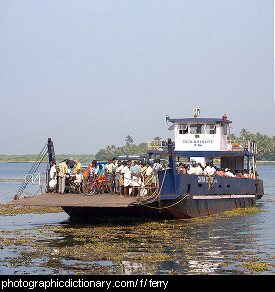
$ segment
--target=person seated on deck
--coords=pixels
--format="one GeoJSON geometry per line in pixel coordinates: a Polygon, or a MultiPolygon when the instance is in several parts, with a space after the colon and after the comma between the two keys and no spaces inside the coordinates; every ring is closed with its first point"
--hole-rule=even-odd
{"type": "Polygon", "coordinates": [[[213,165],[212,163],[208,162],[207,161],[206,166],[204,170],[204,175],[208,175],[212,176],[215,175],[216,170],[213,165]]]}
{"type": "Polygon", "coordinates": [[[224,171],[219,168],[217,168],[216,175],[219,176],[227,176],[224,171]]]}
{"type": "Polygon", "coordinates": [[[97,179],[101,180],[105,179],[105,166],[101,164],[100,164],[97,168],[95,172],[95,175],[99,178],[97,179]]]}
{"type": "Polygon", "coordinates": [[[244,178],[244,176],[240,170],[236,170],[235,173],[235,177],[242,178],[244,178]]]}
{"type": "Polygon", "coordinates": [[[228,167],[227,169],[226,167],[225,172],[226,176],[231,177],[235,177],[235,176],[228,167]]]}
{"type": "Polygon", "coordinates": [[[195,173],[193,174],[198,175],[202,175],[203,174],[203,170],[200,163],[197,163],[195,168],[194,169],[194,170],[195,173]]]}
{"type": "Polygon", "coordinates": [[[243,175],[245,178],[249,178],[249,174],[247,170],[245,169],[244,168],[243,175]]]}
{"type": "Polygon", "coordinates": [[[179,173],[182,174],[187,174],[187,170],[185,165],[181,162],[179,164],[179,173]]]}
{"type": "Polygon", "coordinates": [[[191,166],[190,164],[190,167],[188,171],[188,174],[193,175],[195,175],[195,170],[196,164],[194,161],[191,166]]]}

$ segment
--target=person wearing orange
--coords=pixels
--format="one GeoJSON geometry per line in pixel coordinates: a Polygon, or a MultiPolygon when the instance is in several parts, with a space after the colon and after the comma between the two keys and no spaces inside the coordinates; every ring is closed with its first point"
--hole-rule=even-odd
{"type": "Polygon", "coordinates": [[[84,193],[88,193],[88,180],[90,176],[90,169],[94,162],[95,161],[91,162],[84,172],[83,175],[83,191],[84,193]]]}

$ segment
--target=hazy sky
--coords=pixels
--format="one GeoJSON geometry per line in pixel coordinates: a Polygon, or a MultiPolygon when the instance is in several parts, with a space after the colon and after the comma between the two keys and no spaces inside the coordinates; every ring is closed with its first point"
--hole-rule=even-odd
{"type": "Polygon", "coordinates": [[[172,136],[165,121],[166,113],[172,118],[191,118],[193,108],[200,104],[202,117],[219,118],[225,113],[232,122],[233,133],[238,134],[242,127],[253,133],[260,132],[271,136],[275,135],[275,107],[273,89],[274,78],[273,57],[273,0],[96,0],[0,0],[0,74],[1,136],[0,154],[17,154],[38,153],[48,138],[52,138],[57,153],[86,153],[95,154],[99,149],[112,144],[119,146],[125,145],[125,138],[129,133],[137,144],[158,136],[165,138],[172,136]]]}

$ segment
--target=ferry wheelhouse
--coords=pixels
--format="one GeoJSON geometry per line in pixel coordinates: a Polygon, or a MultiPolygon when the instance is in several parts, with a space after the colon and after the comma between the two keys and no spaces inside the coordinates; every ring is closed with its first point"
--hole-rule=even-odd
{"type": "Polygon", "coordinates": [[[236,143],[230,140],[230,124],[232,123],[225,114],[220,118],[199,118],[199,106],[194,112],[194,117],[190,118],[167,118],[167,122],[171,123],[169,130],[174,130],[175,141],[148,141],[148,153],[150,157],[158,155],[168,155],[170,169],[159,173],[160,186],[162,184],[161,195],[161,200],[163,203],[175,196],[179,202],[167,209],[177,217],[183,218],[201,216],[232,209],[238,207],[247,207],[255,204],[256,199],[260,198],[263,194],[263,181],[257,177],[256,157],[257,155],[257,147],[254,142],[246,141],[242,143],[236,143]],[[236,177],[200,175],[180,174],[176,171],[177,167],[176,164],[181,161],[189,163],[196,162],[205,167],[207,162],[218,163],[221,169],[230,169],[232,173],[239,172],[243,172],[246,168],[249,178],[236,177]],[[181,202],[179,198],[184,198],[181,202]]]}

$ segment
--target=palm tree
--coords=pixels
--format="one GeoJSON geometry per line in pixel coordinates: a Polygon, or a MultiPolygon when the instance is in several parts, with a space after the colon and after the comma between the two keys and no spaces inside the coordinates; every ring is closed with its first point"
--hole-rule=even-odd
{"type": "Polygon", "coordinates": [[[247,135],[248,137],[249,133],[246,129],[242,129],[240,133],[240,138],[241,136],[242,140],[247,140],[247,135]]]}
{"type": "Polygon", "coordinates": [[[127,148],[128,147],[130,147],[134,142],[133,138],[129,135],[127,135],[125,140],[127,148]]]}

